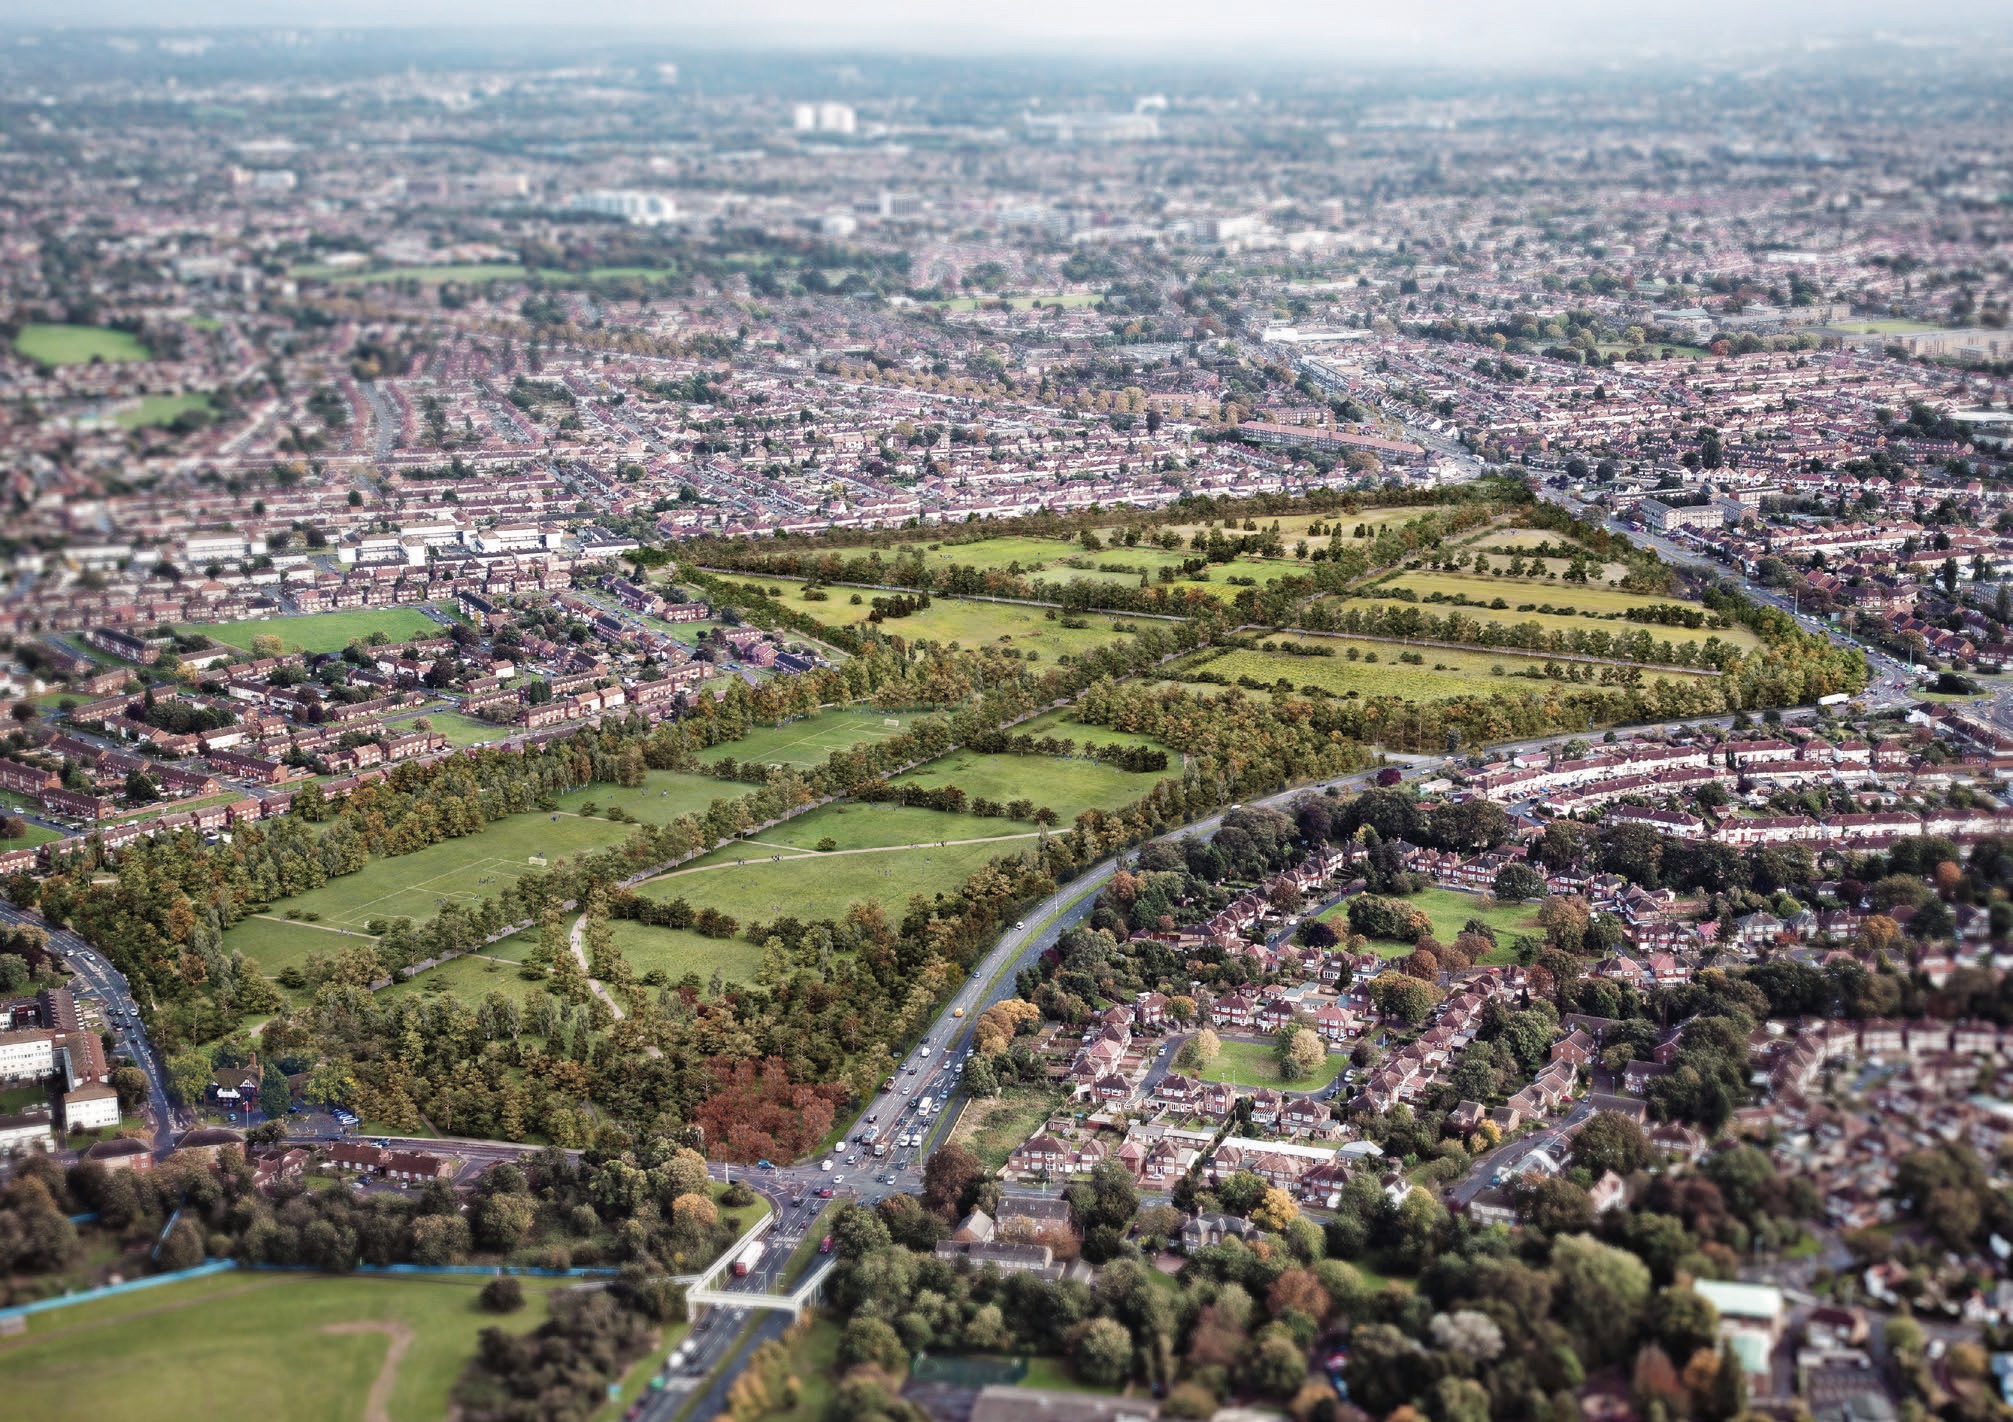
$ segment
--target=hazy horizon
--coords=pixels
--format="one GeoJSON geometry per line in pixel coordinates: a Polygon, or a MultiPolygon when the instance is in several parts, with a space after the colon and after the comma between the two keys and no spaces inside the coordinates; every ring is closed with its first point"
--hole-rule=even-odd
{"type": "Polygon", "coordinates": [[[1114,58],[1362,62],[1485,67],[1549,61],[1621,61],[1853,46],[1918,50],[1946,47],[1974,63],[2013,43],[2013,11],[1987,0],[1925,0],[1901,13],[1877,0],[1801,0],[1756,6],[1733,0],[1653,0],[1621,15],[1594,0],[1552,0],[1507,12],[1482,0],[1429,0],[1402,10],[1364,4],[1316,6],[1284,0],[1254,0],[1231,11],[1195,0],[1122,0],[1096,7],[1042,0],[945,19],[943,9],[906,0],[865,0],[837,19],[830,8],[803,0],[693,0],[668,8],[635,0],[582,0],[558,20],[550,7],[527,0],[358,0],[337,10],[296,0],[189,0],[168,6],[123,0],[0,0],[0,26],[78,32],[106,28],[173,30],[206,27],[354,32],[371,29],[564,33],[592,42],[616,35],[710,47],[811,51],[847,49],[937,55],[998,56],[1072,53],[1114,58]]]}

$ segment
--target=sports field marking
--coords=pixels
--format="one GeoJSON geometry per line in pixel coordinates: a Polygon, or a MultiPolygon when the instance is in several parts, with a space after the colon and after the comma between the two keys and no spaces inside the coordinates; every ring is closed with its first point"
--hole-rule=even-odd
{"type": "Polygon", "coordinates": [[[359,925],[378,915],[372,911],[375,906],[412,894],[420,894],[462,903],[479,901],[483,896],[479,891],[485,882],[493,881],[501,868],[520,868],[518,859],[489,856],[395,890],[365,902],[347,914],[334,916],[337,922],[359,925]],[[471,874],[481,874],[473,888],[449,890],[433,887],[447,880],[465,880],[471,874]]]}
{"type": "Polygon", "coordinates": [[[798,858],[827,859],[850,855],[876,854],[1021,840],[1041,837],[1041,831],[1005,835],[824,851],[807,851],[795,846],[786,847],[792,852],[774,856],[755,858],[752,862],[741,861],[674,870],[645,881],[649,882],[692,874],[747,867],[758,867],[781,860],[798,858]]]}
{"type": "Polygon", "coordinates": [[[355,936],[373,942],[378,941],[376,935],[299,919],[293,919],[269,913],[252,914],[251,917],[279,923],[313,929],[343,936],[355,936]]]}
{"type": "Polygon", "coordinates": [[[386,1357],[369,1390],[363,1413],[363,1422],[389,1422],[389,1404],[398,1368],[414,1337],[412,1329],[400,1322],[359,1321],[324,1325],[320,1332],[333,1335],[351,1335],[363,1333],[383,1333],[389,1340],[386,1357]]]}

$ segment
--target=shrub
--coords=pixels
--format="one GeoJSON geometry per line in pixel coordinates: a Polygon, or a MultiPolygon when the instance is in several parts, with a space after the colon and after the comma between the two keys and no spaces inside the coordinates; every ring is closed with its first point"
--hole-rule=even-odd
{"type": "Polygon", "coordinates": [[[480,1305],[486,1311],[500,1314],[516,1312],[525,1306],[525,1294],[520,1280],[514,1276],[500,1275],[486,1283],[480,1294],[480,1305]]]}

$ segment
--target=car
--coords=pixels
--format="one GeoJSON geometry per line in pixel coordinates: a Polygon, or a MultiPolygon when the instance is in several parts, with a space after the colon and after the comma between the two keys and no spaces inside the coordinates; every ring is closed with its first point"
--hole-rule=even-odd
{"type": "Polygon", "coordinates": [[[828,1200],[834,1198],[834,1190],[829,1187],[823,1187],[818,1192],[818,1198],[828,1200]]]}
{"type": "Polygon", "coordinates": [[[918,1068],[914,1066],[907,1067],[907,1075],[912,1077],[918,1075],[918,1068]]]}
{"type": "Polygon", "coordinates": [[[828,1172],[832,1169],[832,1161],[828,1158],[820,1162],[820,1167],[821,1171],[828,1172]]]}
{"type": "Polygon", "coordinates": [[[757,1161],[757,1168],[763,1170],[772,1171],[777,1168],[772,1162],[766,1159],[762,1159],[757,1161]]]}
{"type": "Polygon", "coordinates": [[[965,1015],[965,1009],[961,1006],[954,1008],[953,1014],[954,1018],[963,1018],[965,1015]]]}
{"type": "Polygon", "coordinates": [[[865,1122],[869,1125],[876,1124],[878,1120],[878,1113],[866,1115],[865,1122]]]}

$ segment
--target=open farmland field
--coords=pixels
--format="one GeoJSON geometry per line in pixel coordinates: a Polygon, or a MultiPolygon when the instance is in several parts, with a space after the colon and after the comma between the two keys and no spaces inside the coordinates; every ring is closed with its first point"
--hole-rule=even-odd
{"type": "Polygon", "coordinates": [[[102,327],[54,324],[29,324],[21,327],[14,341],[14,347],[22,356],[46,366],[140,361],[151,360],[151,352],[139,339],[124,331],[102,327]]]}
{"type": "MultiPolygon", "coordinates": [[[[1409,604],[1401,601],[1371,598],[1330,601],[1326,604],[1338,610],[1349,607],[1415,605],[1420,613],[1441,619],[1453,611],[1480,622],[1512,626],[1535,622],[1548,629],[1563,632],[1601,630],[1617,637],[1636,630],[1647,630],[1655,641],[1704,642],[1713,638],[1744,650],[1759,646],[1761,640],[1745,627],[1697,628],[1633,622],[1612,613],[1594,613],[1579,596],[1583,590],[1574,585],[1567,592],[1547,587],[1542,591],[1513,586],[1498,594],[1511,605],[1502,609],[1424,602],[1409,604]]],[[[1409,588],[1413,586],[1403,577],[1388,586],[1409,588]]]]}
{"type": "MultiPolygon", "coordinates": [[[[523,874],[533,856],[570,857],[622,843],[631,832],[628,827],[597,819],[533,813],[496,822],[477,834],[438,843],[408,855],[373,860],[359,873],[333,879],[319,888],[271,906],[272,914],[315,912],[331,953],[340,949],[346,940],[328,929],[363,931],[369,919],[405,917],[420,920],[432,915],[444,901],[472,902],[495,894],[503,881],[523,874]]],[[[304,934],[319,931],[300,922],[269,927],[266,919],[252,919],[226,932],[226,947],[241,948],[271,974],[285,963],[266,963],[260,949],[270,947],[299,959],[315,945],[304,934]]]]}
{"type": "MultiPolygon", "coordinates": [[[[1275,638],[1278,642],[1333,646],[1335,657],[1312,657],[1279,652],[1233,649],[1216,657],[1186,664],[1192,670],[1204,670],[1233,682],[1247,675],[1268,688],[1282,678],[1297,688],[1312,685],[1339,695],[1392,696],[1421,701],[1532,688],[1532,682],[1516,673],[1545,665],[1546,657],[1505,651],[1406,647],[1401,643],[1325,637],[1275,638]],[[1414,652],[1423,659],[1421,665],[1399,662],[1400,652],[1414,652]],[[1357,661],[1348,659],[1352,649],[1359,655],[1357,661]]],[[[1681,673],[1645,673],[1645,682],[1678,677],[1681,673]]]]}
{"type": "MultiPolygon", "coordinates": [[[[880,623],[883,632],[914,642],[932,641],[970,648],[997,644],[1035,652],[1045,660],[1088,652],[1125,634],[1116,631],[1111,615],[1086,614],[1084,628],[1065,627],[1046,616],[1048,608],[934,596],[930,607],[913,615],[880,623]]],[[[801,596],[804,584],[790,579],[734,577],[736,585],[753,584],[767,588],[787,604],[830,626],[850,626],[867,622],[872,596],[890,594],[828,586],[828,601],[807,603],[801,596]],[[858,590],[862,604],[853,606],[848,598],[858,590]]]]}
{"type": "Polygon", "coordinates": [[[481,1311],[475,1303],[484,1279],[331,1277],[305,1274],[233,1271],[28,1317],[26,1335],[0,1341],[0,1388],[11,1416],[24,1419],[87,1414],[147,1418],[152,1422],[205,1422],[244,1414],[248,1397],[286,1398],[285,1415],[303,1422],[353,1422],[378,1415],[393,1422],[427,1422],[448,1415],[452,1385],[475,1352],[479,1330],[499,1323],[507,1332],[527,1332],[543,1321],[554,1281],[525,1278],[528,1307],[503,1321],[481,1311]],[[370,1409],[373,1384],[386,1381],[384,1412],[370,1409]],[[394,1337],[405,1340],[395,1364],[390,1361],[394,1337]]]}
{"type": "Polygon", "coordinates": [[[730,757],[739,762],[790,766],[806,769],[822,765],[833,752],[889,739],[921,717],[913,713],[887,713],[868,708],[855,709],[835,707],[774,727],[756,726],[740,739],[710,748],[698,755],[707,764],[730,757]]]}
{"type": "Polygon", "coordinates": [[[218,642],[248,650],[255,635],[279,636],[287,652],[335,653],[353,642],[381,632],[393,643],[442,635],[446,629],[416,608],[386,608],[240,621],[218,624],[180,624],[178,631],[203,634],[218,642]]]}
{"type": "MultiPolygon", "coordinates": [[[[1042,756],[982,755],[958,751],[898,778],[896,784],[914,784],[937,788],[955,784],[973,798],[982,797],[1005,803],[1022,796],[1057,811],[1065,825],[1088,808],[1114,809],[1138,799],[1169,772],[1131,772],[1086,759],[1066,759],[1042,756]]],[[[1178,774],[1178,763],[1169,769],[1178,774]]]]}
{"type": "Polygon", "coordinates": [[[735,800],[753,791],[754,786],[704,775],[673,771],[646,771],[642,785],[630,788],[602,782],[561,795],[556,802],[562,812],[579,816],[590,803],[596,807],[595,814],[604,816],[609,809],[620,808],[644,823],[667,824],[684,814],[702,812],[718,799],[735,800]]]}

